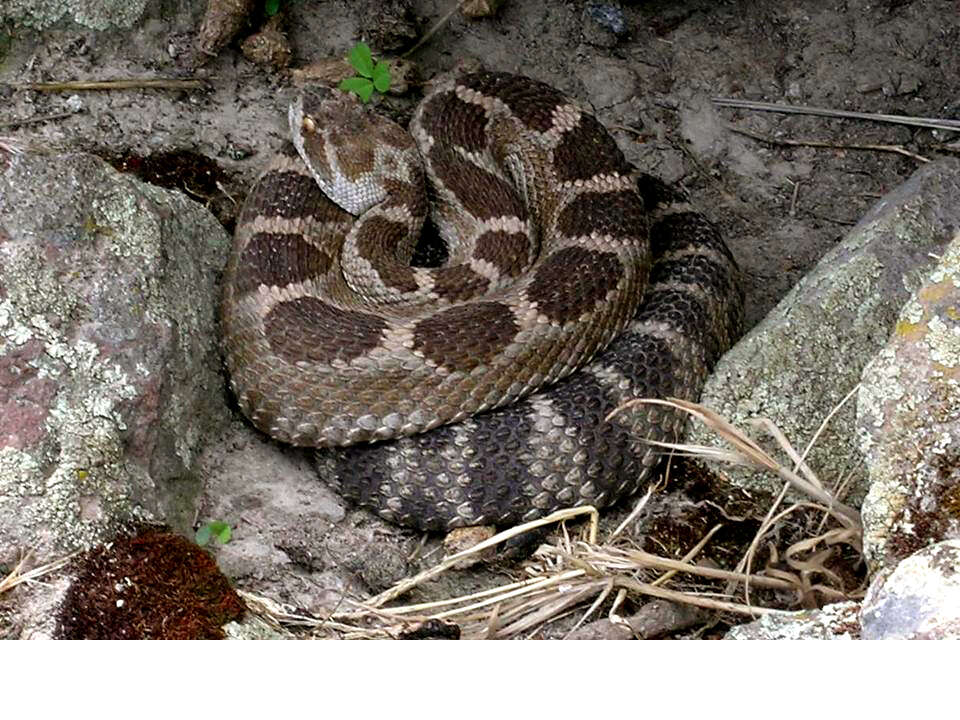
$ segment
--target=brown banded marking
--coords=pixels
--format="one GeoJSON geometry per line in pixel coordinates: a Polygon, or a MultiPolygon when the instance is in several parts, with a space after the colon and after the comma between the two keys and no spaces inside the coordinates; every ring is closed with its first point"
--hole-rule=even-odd
{"type": "Polygon", "coordinates": [[[387,321],[377,315],[346,310],[328,304],[317,298],[307,296],[277,303],[267,314],[263,321],[265,335],[273,352],[288,363],[307,362],[329,364],[336,360],[347,362],[355,358],[363,357],[380,345],[382,333],[387,325],[387,321]],[[341,342],[334,344],[329,343],[329,337],[339,337],[341,342]]]}
{"type": "Polygon", "coordinates": [[[489,363],[503,352],[515,339],[520,329],[509,305],[495,302],[483,302],[466,305],[458,305],[441,311],[417,323],[414,329],[414,349],[436,365],[450,371],[469,372],[482,365],[489,363]]]}
{"type": "Polygon", "coordinates": [[[536,267],[533,279],[526,290],[525,297],[552,321],[563,323],[571,321],[583,314],[592,312],[596,304],[607,299],[612,288],[616,288],[625,271],[619,258],[613,253],[590,250],[579,247],[567,247],[552,253],[543,263],[536,267]],[[571,306],[559,289],[563,287],[561,280],[575,274],[579,294],[582,302],[576,306],[571,306]]]}
{"type": "Polygon", "coordinates": [[[256,290],[260,285],[273,286],[287,285],[292,282],[301,282],[324,275],[330,268],[332,261],[329,255],[322,250],[308,243],[301,234],[258,232],[251,237],[242,251],[236,283],[237,291],[242,295],[256,290]]]}

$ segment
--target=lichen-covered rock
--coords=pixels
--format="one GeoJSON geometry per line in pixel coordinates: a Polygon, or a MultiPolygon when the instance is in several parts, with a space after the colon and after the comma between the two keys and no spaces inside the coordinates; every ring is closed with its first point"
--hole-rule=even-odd
{"type": "Polygon", "coordinates": [[[147,0],[5,0],[0,5],[0,21],[8,21],[41,30],[49,27],[66,18],[82,26],[95,30],[105,30],[112,27],[119,28],[131,28],[143,13],[147,0]]]}
{"type": "MultiPolygon", "coordinates": [[[[720,360],[700,400],[743,428],[754,417],[769,417],[801,452],[829,413],[858,384],[864,367],[887,341],[903,306],[932,268],[960,225],[960,161],[949,159],[923,166],[905,183],[880,200],[836,248],[829,252],[768,316],[720,360]]],[[[826,484],[848,477],[848,503],[860,504],[869,486],[855,435],[855,404],[850,401],[821,435],[806,461],[826,484]]],[[[724,467],[732,482],[749,490],[779,492],[780,480],[745,469],[724,467]]],[[[690,441],[705,444],[714,441],[711,433],[694,426],[690,441]]]]}
{"type": "Polygon", "coordinates": [[[828,605],[818,610],[766,615],[755,621],[732,628],[724,639],[741,640],[800,640],[804,639],[817,640],[844,640],[857,639],[860,635],[860,625],[859,620],[860,604],[855,602],[844,602],[828,605]]]}
{"type": "Polygon", "coordinates": [[[904,307],[888,344],[865,369],[859,394],[857,428],[870,479],[870,488],[862,508],[864,531],[864,549],[871,571],[893,566],[919,549],[942,540],[960,538],[960,236],[959,232],[926,281],[904,307]]]}
{"type": "Polygon", "coordinates": [[[949,540],[932,545],[901,561],[895,568],[882,571],[872,583],[862,604],[861,617],[863,639],[960,639],[960,540],[949,540]]]}
{"type": "Polygon", "coordinates": [[[0,561],[12,560],[20,549],[31,550],[36,561],[109,538],[116,527],[132,519],[160,519],[182,529],[190,525],[199,484],[193,473],[202,438],[227,420],[215,322],[216,278],[224,262],[230,239],[209,212],[179,193],[163,190],[118,173],[96,157],[79,154],[44,156],[26,152],[0,165],[0,561]]]}

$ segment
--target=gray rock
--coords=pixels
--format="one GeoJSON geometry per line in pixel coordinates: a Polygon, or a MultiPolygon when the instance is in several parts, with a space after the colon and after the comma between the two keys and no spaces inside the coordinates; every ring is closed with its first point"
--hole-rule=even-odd
{"type": "Polygon", "coordinates": [[[860,635],[860,627],[859,618],[860,604],[855,602],[845,602],[828,605],[818,610],[766,615],[755,621],[732,628],[724,639],[741,640],[844,640],[857,639],[860,635]]]}
{"type": "Polygon", "coordinates": [[[148,0],[5,0],[0,7],[0,21],[8,21],[41,30],[49,27],[66,18],[82,26],[95,30],[105,30],[112,27],[119,28],[131,28],[143,13],[148,0]]]}
{"type": "MultiPolygon", "coordinates": [[[[960,224],[960,162],[951,159],[929,164],[916,172],[908,181],[880,200],[836,248],[829,252],[774,310],[721,360],[707,384],[701,401],[743,428],[754,417],[769,417],[801,453],[829,412],[856,386],[867,363],[885,345],[903,306],[942,253],[960,224]]],[[[854,431],[855,407],[851,401],[834,418],[811,452],[807,462],[826,484],[849,476],[848,503],[857,504],[865,497],[868,483],[854,431]]],[[[724,467],[732,482],[749,490],[779,492],[780,482],[765,474],[738,468],[724,467]]],[[[697,425],[691,434],[692,443],[713,443],[713,435],[697,425]]]]}
{"type": "Polygon", "coordinates": [[[915,292],[903,309],[888,344],[865,369],[859,394],[857,429],[869,473],[870,488],[862,508],[865,553],[872,572],[891,566],[921,548],[942,540],[960,538],[960,342],[960,236],[959,232],[921,288],[915,292]]]}
{"type": "Polygon", "coordinates": [[[151,186],[118,173],[96,157],[80,154],[44,156],[26,153],[0,163],[0,560],[11,560],[19,549],[30,549],[37,561],[109,538],[118,525],[136,519],[164,519],[177,529],[189,529],[200,482],[195,474],[197,456],[206,433],[219,430],[227,421],[215,318],[218,293],[215,281],[224,263],[229,239],[211,213],[181,194],[151,186]]]}
{"type": "Polygon", "coordinates": [[[862,637],[866,639],[960,639],[960,540],[949,540],[927,547],[899,563],[894,569],[881,572],[871,585],[863,602],[861,611],[862,637]]]}

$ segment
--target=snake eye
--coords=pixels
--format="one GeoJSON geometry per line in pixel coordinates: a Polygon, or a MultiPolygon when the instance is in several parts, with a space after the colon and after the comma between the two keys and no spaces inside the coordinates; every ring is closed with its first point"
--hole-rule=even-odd
{"type": "Polygon", "coordinates": [[[305,132],[312,133],[316,131],[316,124],[312,117],[304,116],[302,120],[302,128],[305,132]]]}

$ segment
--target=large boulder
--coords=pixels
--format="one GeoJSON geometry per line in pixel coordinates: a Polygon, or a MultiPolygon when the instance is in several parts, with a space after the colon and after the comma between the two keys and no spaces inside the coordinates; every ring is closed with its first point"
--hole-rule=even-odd
{"type": "MultiPolygon", "coordinates": [[[[801,453],[828,414],[859,384],[864,367],[885,345],[906,302],[928,275],[960,226],[960,160],[946,159],[922,167],[906,182],[881,199],[850,233],[803,278],[767,317],[722,358],[706,386],[701,401],[743,428],[755,417],[769,417],[801,453]]],[[[869,482],[856,435],[856,403],[848,402],[818,439],[806,461],[826,485],[846,478],[848,491],[845,502],[858,505],[867,492],[869,482]]],[[[778,493],[782,482],[771,475],[744,468],[723,468],[733,483],[750,490],[778,493]]],[[[707,444],[714,442],[711,433],[698,426],[692,432],[691,442],[707,444]]]]}
{"type": "Polygon", "coordinates": [[[960,230],[932,272],[904,306],[889,342],[865,369],[859,394],[857,426],[871,486],[862,507],[865,553],[872,573],[894,565],[920,549],[943,540],[960,539],[960,230]]]}
{"type": "Polygon", "coordinates": [[[223,427],[228,418],[217,338],[217,281],[230,240],[210,212],[181,194],[152,186],[118,173],[96,157],[82,154],[50,155],[0,155],[0,563],[12,563],[20,550],[30,550],[38,561],[109,538],[119,526],[137,519],[162,519],[183,530],[191,526],[200,483],[194,468],[205,434],[223,427]]]}
{"type": "Polygon", "coordinates": [[[896,567],[881,572],[871,585],[863,602],[861,614],[862,635],[863,639],[960,639],[960,544],[960,540],[948,540],[929,546],[900,562],[896,567]]]}

